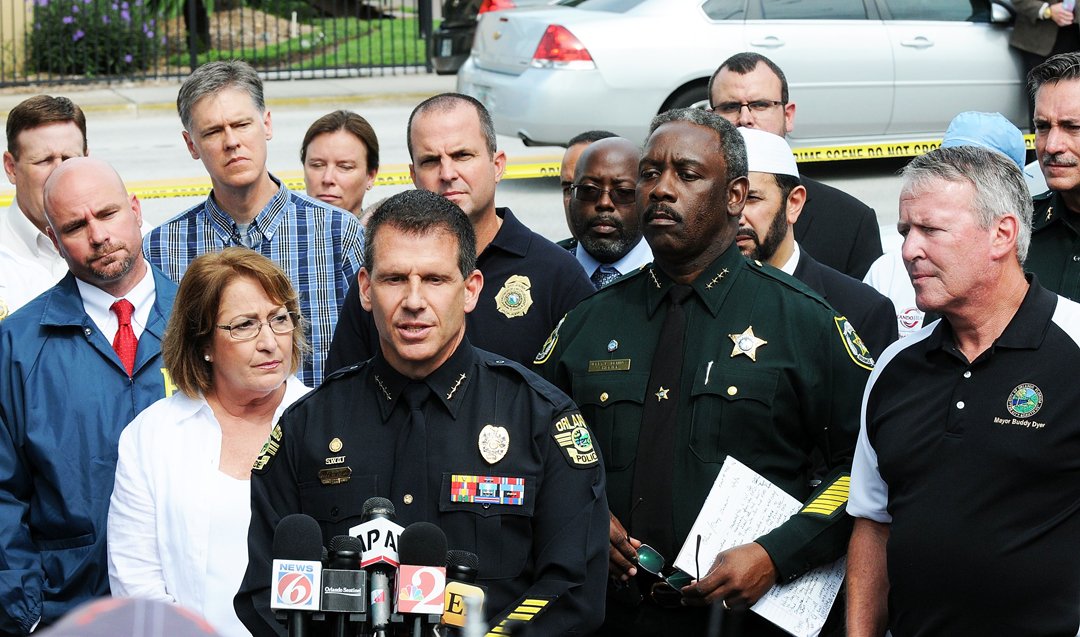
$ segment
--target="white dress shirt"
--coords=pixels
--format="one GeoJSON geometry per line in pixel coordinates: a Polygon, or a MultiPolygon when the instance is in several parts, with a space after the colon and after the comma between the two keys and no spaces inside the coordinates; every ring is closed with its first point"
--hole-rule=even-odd
{"type": "Polygon", "coordinates": [[[11,313],[54,285],[67,274],[68,266],[47,236],[39,231],[25,216],[14,200],[7,212],[0,211],[0,252],[6,252],[4,267],[0,268],[0,298],[11,313]]]}
{"type": "MultiPolygon", "coordinates": [[[[654,260],[651,249],[643,237],[637,245],[619,260],[609,265],[615,268],[620,275],[626,275],[635,271],[654,260]]],[[[591,277],[600,265],[599,261],[588,252],[580,242],[578,242],[575,256],[584,269],[587,276],[591,277]]]]}
{"type": "MultiPolygon", "coordinates": [[[[113,596],[140,597],[178,603],[205,615],[223,637],[249,637],[249,633],[232,611],[232,594],[222,595],[222,591],[238,591],[247,565],[247,529],[250,516],[250,499],[243,499],[246,505],[226,510],[222,505],[220,474],[221,428],[205,398],[193,399],[178,392],[147,407],[121,434],[115,481],[108,518],[108,571],[113,596]],[[235,518],[227,523],[221,516],[231,513],[235,518]],[[229,573],[227,582],[220,574],[229,573]]],[[[275,423],[286,408],[310,390],[293,375],[286,382],[285,394],[274,415],[275,423]]],[[[250,487],[249,481],[243,481],[245,493],[250,487]]]]}
{"type": "MultiPolygon", "coordinates": [[[[111,309],[112,305],[120,299],[91,284],[76,278],[76,283],[80,293],[85,311],[109,342],[113,342],[119,327],[118,316],[111,309]]],[[[143,278],[124,296],[134,307],[131,324],[136,339],[140,338],[149,319],[149,315],[155,300],[155,284],[150,265],[144,261],[146,268],[143,278]]]]}
{"type": "Polygon", "coordinates": [[[12,253],[0,245],[0,322],[2,320],[40,294],[47,286],[43,288],[43,281],[33,276],[35,267],[33,263],[12,253]]]}

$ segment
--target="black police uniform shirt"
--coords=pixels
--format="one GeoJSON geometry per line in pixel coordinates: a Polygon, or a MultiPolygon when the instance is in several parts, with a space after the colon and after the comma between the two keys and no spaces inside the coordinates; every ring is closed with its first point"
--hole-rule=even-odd
{"type": "MultiPolygon", "coordinates": [[[[857,433],[860,398],[873,360],[852,329],[822,299],[795,280],[757,262],[748,262],[733,244],[692,282],[694,292],[684,304],[687,321],[680,386],[663,395],[678,402],[672,490],[675,550],[683,544],[728,454],[809,505],[775,530],[757,539],[772,559],[783,582],[844,554],[851,524],[844,512],[850,463],[857,433]],[[810,487],[814,450],[822,455],[826,470],[820,489],[810,487]]],[[[666,295],[673,282],[653,264],[604,288],[578,306],[554,331],[536,358],[543,375],[572,396],[594,433],[607,471],[609,508],[633,536],[632,490],[645,401],[661,400],[659,387],[649,386],[650,367],[666,314],[666,295]]]]}
{"type": "MultiPolygon", "coordinates": [[[[483,288],[475,310],[466,316],[466,333],[476,346],[527,366],[556,323],[580,301],[596,290],[573,256],[525,226],[505,207],[496,210],[503,223],[494,238],[478,257],[477,266],[484,276],[483,288]]],[[[371,314],[364,310],[359,299],[358,286],[354,284],[345,301],[328,355],[326,369],[334,370],[371,358],[378,349],[378,337],[371,314]]]]}
{"type": "Polygon", "coordinates": [[[285,515],[300,512],[319,521],[324,545],[362,522],[362,506],[371,496],[392,499],[401,527],[420,520],[437,524],[446,534],[449,548],[471,551],[479,556],[479,584],[486,586],[485,614],[491,621],[507,611],[523,596],[544,601],[557,597],[534,621],[536,635],[590,634],[603,618],[608,540],[608,519],[603,470],[579,411],[567,396],[524,367],[474,347],[465,338],[448,361],[424,380],[432,392],[424,407],[427,435],[427,502],[390,492],[395,469],[395,446],[409,421],[410,413],[401,393],[409,380],[392,369],[381,355],[330,375],[322,385],[284,413],[252,474],[252,518],[248,540],[249,566],[236,603],[239,617],[255,635],[282,633],[268,609],[274,528],[285,515]]]}
{"type": "Polygon", "coordinates": [[[1075,386],[1080,355],[1080,306],[1046,290],[1033,278],[1021,306],[995,344],[970,364],[956,347],[948,321],[938,321],[892,346],[882,357],[867,386],[864,420],[853,471],[849,513],[890,525],[887,553],[890,619],[893,636],[932,635],[1074,636],[1080,627],[1080,437],[1080,394],[1075,386]]]}
{"type": "Polygon", "coordinates": [[[1044,287],[1074,301],[1080,301],[1080,214],[1070,211],[1065,205],[1059,193],[1049,191],[1033,198],[1034,208],[1032,234],[1028,255],[1024,266],[1026,271],[1035,274],[1044,287]]]}

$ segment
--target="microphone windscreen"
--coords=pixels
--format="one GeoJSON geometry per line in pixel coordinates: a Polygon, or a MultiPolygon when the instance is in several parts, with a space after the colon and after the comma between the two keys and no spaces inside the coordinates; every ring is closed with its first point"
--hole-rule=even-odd
{"type": "Polygon", "coordinates": [[[400,563],[421,566],[434,566],[439,567],[444,566],[447,552],[447,541],[444,532],[437,526],[428,522],[416,522],[405,528],[400,534],[398,549],[400,563]]]}
{"type": "Polygon", "coordinates": [[[284,517],[278,524],[275,530],[272,548],[272,559],[320,562],[323,554],[322,533],[318,523],[315,519],[305,514],[291,514],[284,517]]]}
{"type": "Polygon", "coordinates": [[[357,537],[346,535],[339,535],[331,539],[329,546],[331,552],[353,551],[359,555],[362,551],[363,546],[361,541],[357,537]]]}
{"type": "Polygon", "coordinates": [[[453,569],[464,568],[474,570],[478,570],[479,566],[479,557],[474,553],[468,551],[452,549],[447,551],[446,558],[446,565],[448,569],[455,568],[453,569]]]}
{"type": "Polygon", "coordinates": [[[362,515],[365,520],[369,519],[373,515],[382,515],[387,517],[393,519],[396,513],[393,503],[388,499],[380,497],[371,497],[363,504],[362,515]]]}

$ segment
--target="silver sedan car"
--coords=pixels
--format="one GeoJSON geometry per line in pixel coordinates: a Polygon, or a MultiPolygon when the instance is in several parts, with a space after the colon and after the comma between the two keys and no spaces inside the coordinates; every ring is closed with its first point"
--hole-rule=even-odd
{"type": "Polygon", "coordinates": [[[479,23],[471,53],[458,75],[458,89],[479,98],[491,111],[499,134],[519,136],[528,145],[560,145],[576,134],[591,129],[607,129],[635,140],[643,140],[652,116],[667,109],[707,103],[707,82],[719,64],[735,52],[754,51],[769,57],[785,71],[797,110],[795,129],[788,139],[795,148],[836,147],[939,138],[953,115],[966,110],[999,111],[1024,130],[1029,129],[1020,58],[1007,44],[1012,14],[1000,0],[560,0],[550,7],[483,14],[479,23]]]}

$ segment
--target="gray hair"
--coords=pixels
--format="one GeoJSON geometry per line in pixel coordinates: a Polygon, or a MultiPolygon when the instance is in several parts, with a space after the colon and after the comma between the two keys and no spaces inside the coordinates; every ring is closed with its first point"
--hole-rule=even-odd
{"type": "Polygon", "coordinates": [[[213,94],[225,89],[232,88],[247,92],[260,113],[266,112],[262,83],[256,71],[248,63],[237,60],[207,62],[196,69],[184,80],[177,97],[177,108],[184,129],[191,133],[191,111],[195,104],[208,95],[213,94]]]}
{"type": "Polygon", "coordinates": [[[901,170],[902,193],[933,191],[936,182],[966,183],[972,185],[975,194],[969,205],[980,228],[989,229],[996,220],[1011,215],[1017,216],[1019,227],[1016,242],[1016,255],[1021,266],[1025,262],[1030,243],[1033,205],[1023,174],[1015,163],[1006,156],[994,150],[971,145],[936,149],[916,158],[901,170]]]}
{"type": "Polygon", "coordinates": [[[411,136],[414,121],[418,115],[430,110],[441,112],[448,112],[460,106],[468,106],[473,108],[476,112],[485,144],[490,156],[494,157],[497,151],[497,144],[496,133],[491,115],[484,105],[474,97],[459,93],[442,93],[426,99],[416,106],[410,115],[407,125],[407,148],[411,160],[413,156],[413,142],[411,136]]]}
{"type": "Polygon", "coordinates": [[[1052,56],[1031,70],[1027,77],[1027,88],[1033,97],[1043,85],[1080,79],[1080,52],[1070,52],[1052,56]]]}
{"type": "Polygon", "coordinates": [[[695,108],[682,108],[667,111],[659,114],[652,119],[649,130],[649,137],[663,124],[682,121],[713,129],[719,138],[719,149],[725,161],[728,182],[739,177],[747,177],[748,173],[745,143],[742,136],[737,131],[736,127],[722,117],[706,110],[695,108]]]}

